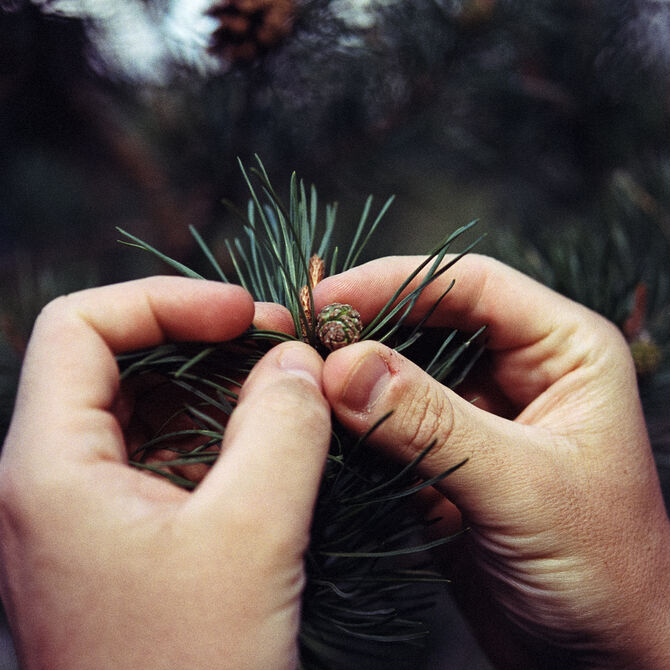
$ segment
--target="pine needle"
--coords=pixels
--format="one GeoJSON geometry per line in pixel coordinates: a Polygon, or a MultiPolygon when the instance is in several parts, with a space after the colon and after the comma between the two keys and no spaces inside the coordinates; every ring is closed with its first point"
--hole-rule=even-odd
{"type": "MultiPolygon", "coordinates": [[[[430,522],[417,516],[406,500],[441,481],[466,463],[456,463],[434,478],[422,479],[417,470],[435,444],[428,445],[405,467],[391,462],[367,445],[371,435],[391,414],[386,414],[362,437],[352,436],[333,419],[331,444],[314,513],[310,546],[305,555],[306,582],[302,610],[300,667],[304,670],[380,667],[368,665],[374,660],[390,670],[401,665],[402,649],[421,643],[427,632],[423,617],[444,577],[429,569],[431,551],[454,540],[457,536],[425,541],[425,531],[430,522]]],[[[388,198],[370,225],[373,197],[368,197],[341,266],[339,248],[331,246],[338,206],[325,205],[325,221],[320,225],[317,191],[291,174],[287,207],[272,185],[260,158],[249,171],[239,164],[250,195],[246,213],[227,202],[233,214],[243,220],[244,237],[224,241],[237,281],[258,300],[283,304],[290,312],[297,335],[252,328],[231,343],[172,343],[118,357],[123,380],[152,381],[136,400],[160,407],[167,388],[178,389],[185,397],[182,407],[165,406],[166,416],[155,433],[134,452],[131,464],[160,476],[188,490],[197,484],[172,469],[212,464],[217,458],[227,421],[236,404],[239,385],[265,352],[278,343],[301,337],[319,349],[314,330],[315,316],[308,269],[309,259],[316,253],[331,274],[354,267],[394,199],[388,198]],[[299,297],[304,285],[309,295],[307,312],[299,297]]],[[[360,338],[386,342],[411,358],[420,347],[431,346],[432,338],[424,338],[426,323],[455,284],[450,281],[411,327],[408,319],[425,290],[441,278],[475,243],[447,260],[451,247],[476,224],[472,222],[449,234],[396,289],[388,302],[365,327],[360,338]]],[[[464,336],[454,330],[435,345],[425,358],[424,369],[440,381],[462,378],[477,358],[464,356],[481,332],[464,336]]],[[[119,229],[130,245],[151,253],[185,276],[203,277],[127,232],[119,229]]],[[[190,230],[218,280],[230,281],[204,239],[192,226],[190,230]]]]}

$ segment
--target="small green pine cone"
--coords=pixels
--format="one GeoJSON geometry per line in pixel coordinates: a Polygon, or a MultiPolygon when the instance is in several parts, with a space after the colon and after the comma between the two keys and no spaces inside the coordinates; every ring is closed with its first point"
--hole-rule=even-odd
{"type": "Polygon", "coordinates": [[[317,316],[317,335],[323,346],[332,351],[358,341],[362,330],[362,322],[359,312],[349,304],[333,303],[324,307],[317,316]]]}

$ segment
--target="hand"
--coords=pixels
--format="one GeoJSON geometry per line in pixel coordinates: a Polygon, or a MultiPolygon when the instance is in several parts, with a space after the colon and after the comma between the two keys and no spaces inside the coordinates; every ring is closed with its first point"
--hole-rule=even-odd
{"type": "MultiPolygon", "coordinates": [[[[37,320],[25,360],[15,412],[0,461],[1,594],[8,613],[22,667],[71,670],[149,668],[153,669],[295,669],[304,551],[330,435],[329,410],[321,392],[322,362],[311,348],[296,342],[274,348],[256,367],[245,384],[225,435],[222,455],[192,494],[176,487],[165,480],[128,467],[123,428],[128,413],[122,410],[115,354],[172,340],[220,341],[240,335],[254,318],[254,305],[248,294],[238,287],[180,278],[154,278],[72,294],[48,305],[37,320]]],[[[258,306],[259,318],[282,321],[270,307],[258,306]]]]}
{"type": "MultiPolygon", "coordinates": [[[[636,378],[626,344],[615,327],[602,318],[499,263],[483,257],[466,256],[423,295],[414,313],[423,314],[453,277],[457,282],[428,324],[472,332],[488,324],[487,364],[473,379],[464,398],[443,387],[411,362],[376,342],[362,342],[330,354],[324,368],[324,390],[340,422],[362,434],[386,411],[395,412],[372,436],[374,443],[398,460],[407,462],[434,440],[438,442],[421,465],[427,479],[468,458],[468,462],[438,485],[439,506],[452,520],[454,503],[470,529],[462,549],[466,553],[465,573],[460,576],[460,599],[492,660],[503,668],[627,668],[639,670],[670,668],[670,531],[637,393],[636,378]]],[[[392,258],[375,261],[324,281],[314,289],[316,308],[335,301],[350,303],[360,311],[364,322],[376,314],[420,260],[411,258],[392,258]]]]}

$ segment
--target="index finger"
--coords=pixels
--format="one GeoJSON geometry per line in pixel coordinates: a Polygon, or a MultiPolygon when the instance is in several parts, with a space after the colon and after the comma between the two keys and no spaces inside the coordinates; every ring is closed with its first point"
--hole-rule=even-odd
{"type": "MultiPolygon", "coordinates": [[[[429,322],[430,326],[451,327],[473,332],[486,324],[489,346],[493,349],[508,349],[526,345],[545,336],[556,325],[555,310],[562,308],[556,302],[570,302],[532,279],[491,258],[472,254],[459,259],[449,270],[424,290],[413,311],[414,321],[426,312],[453,280],[453,287],[429,322]]],[[[360,312],[364,323],[372,319],[393,295],[397,289],[424,259],[417,256],[399,256],[374,260],[343,273],[325,279],[314,288],[314,298],[317,309],[331,302],[349,302],[360,312]]],[[[454,257],[447,257],[444,262],[449,262],[454,257]]]]}
{"type": "MultiPolygon", "coordinates": [[[[118,392],[119,376],[115,355],[125,351],[157,345],[168,340],[222,341],[240,335],[251,323],[254,313],[253,299],[242,288],[221,283],[175,277],[153,277],[84,291],[59,298],[45,307],[35,323],[23,366],[12,427],[20,429],[22,450],[47,449],[51,446],[44,437],[45,430],[52,436],[74,434],[86,436],[86,429],[99,436],[100,426],[108,430],[114,426],[103,418],[113,419],[111,412],[118,392]],[[40,426],[35,437],[31,433],[34,426],[40,426]]],[[[13,432],[11,427],[7,445],[11,450],[13,432]]]]}
{"type": "MultiPolygon", "coordinates": [[[[454,285],[428,321],[428,325],[473,332],[486,325],[487,347],[495,357],[490,374],[510,398],[523,405],[529,402],[570,371],[583,366],[595,352],[604,349],[597,344],[611,339],[611,325],[594,313],[515,270],[491,258],[472,254],[461,258],[441,276],[424,290],[410,316],[415,321],[429,310],[453,281],[454,285]]],[[[397,289],[422,261],[422,257],[393,257],[373,261],[322,281],[313,289],[316,309],[331,302],[351,303],[361,314],[364,324],[369,322],[384,306],[397,289]]]]}

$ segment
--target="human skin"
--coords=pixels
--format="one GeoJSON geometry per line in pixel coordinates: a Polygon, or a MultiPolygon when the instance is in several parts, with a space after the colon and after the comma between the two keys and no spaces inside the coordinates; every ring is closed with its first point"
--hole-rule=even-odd
{"type": "MultiPolygon", "coordinates": [[[[453,525],[456,508],[471,529],[462,546],[459,598],[491,657],[500,668],[624,668],[642,670],[670,667],[667,575],[670,537],[626,345],[612,324],[496,262],[473,255],[460,260],[444,279],[457,281],[431,325],[473,331],[488,323],[488,359],[461,398],[438,384],[398,354],[369,341],[330,354],[324,367],[315,352],[297,342],[277,347],[253,370],[227,431],[223,455],[192,494],[128,466],[123,431],[130,410],[120,393],[114,354],[171,340],[220,341],[241,333],[253,319],[267,327],[291,328],[283,309],[254,303],[240,288],[186,279],[156,278],[76,294],[56,301],[38,318],[25,362],[16,410],[0,463],[0,587],[23,667],[52,669],[175,668],[285,669],[295,667],[304,550],[329,436],[328,407],[321,394],[321,385],[341,422],[361,433],[389,408],[396,411],[374,434],[373,442],[393,457],[405,462],[435,439],[437,445],[422,463],[427,478],[467,458],[467,462],[435,489],[433,503],[453,525]]],[[[336,300],[354,304],[368,320],[419,262],[415,258],[380,260],[320,283],[315,290],[316,307],[336,300]]],[[[442,290],[437,286],[428,289],[415,311],[419,315],[442,290]]]]}
{"type": "MultiPolygon", "coordinates": [[[[253,369],[227,428],[222,455],[192,494],[164,480],[129,467],[123,430],[131,408],[120,392],[115,354],[172,340],[222,341],[240,335],[254,319],[254,302],[242,288],[197,280],[160,277],[81,292],[54,301],[38,316],[24,363],[15,412],[0,462],[0,587],[22,668],[53,670],[170,669],[291,670],[296,667],[301,592],[304,580],[303,554],[308,542],[310,521],[330,438],[330,412],[321,391],[322,360],[309,346],[294,342],[276,347],[253,369]]],[[[280,326],[286,314],[272,306],[256,305],[256,320],[280,326]]]]}
{"type": "MultiPolygon", "coordinates": [[[[498,668],[550,669],[594,668],[649,670],[670,669],[670,530],[639,401],[634,368],[625,342],[613,324],[494,260],[474,255],[459,260],[447,274],[424,292],[413,313],[418,319],[454,278],[456,283],[428,324],[472,332],[487,324],[486,363],[460,395],[442,386],[401,355],[376,342],[359,342],[329,354],[324,367],[324,391],[338,419],[353,432],[363,434],[388,410],[394,412],[373,434],[370,442],[404,464],[433,441],[437,444],[419,466],[427,479],[466,459],[465,464],[435,487],[432,503],[453,528],[456,507],[470,531],[448,557],[449,571],[457,570],[455,592],[474,630],[498,668]]],[[[366,322],[375,314],[422,259],[401,257],[377,260],[321,282],[314,291],[316,309],[334,301],[353,304],[366,322]]]]}

